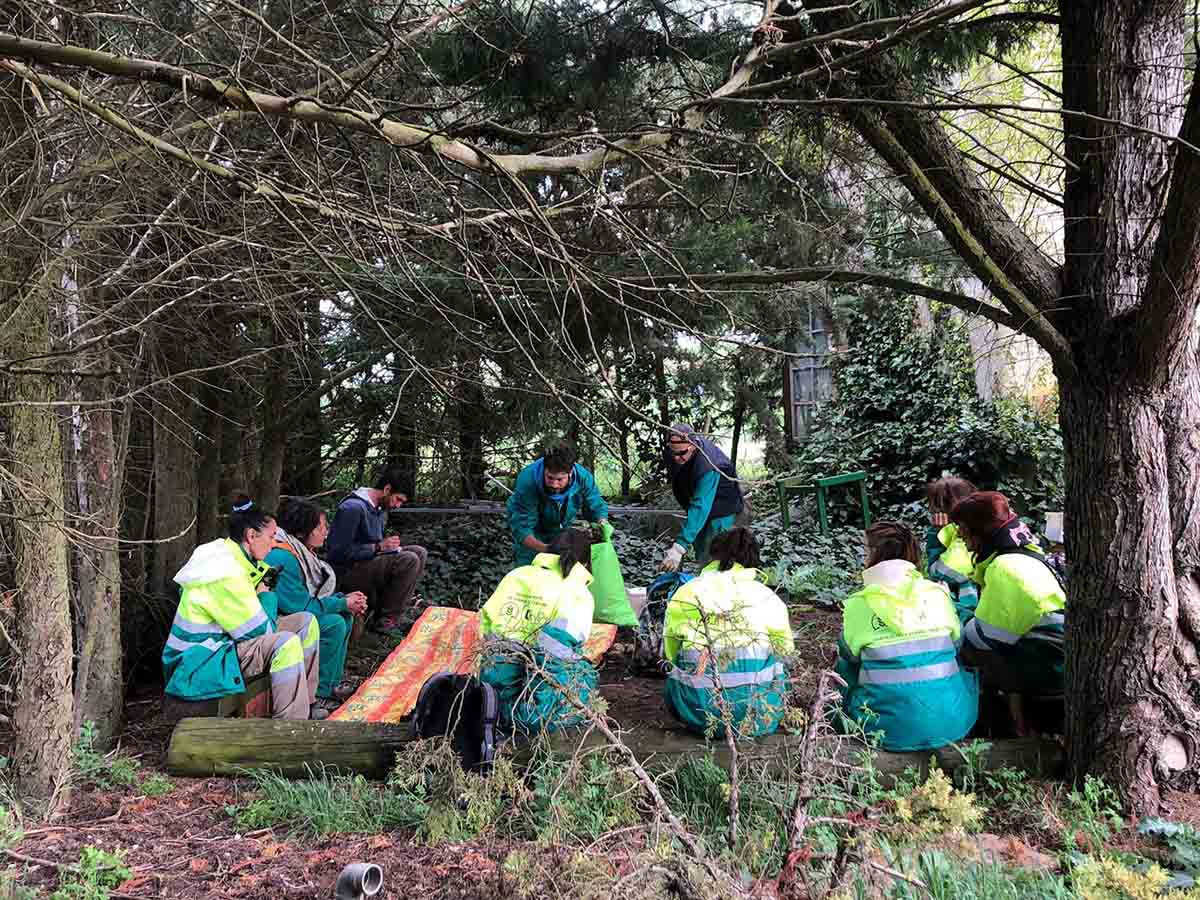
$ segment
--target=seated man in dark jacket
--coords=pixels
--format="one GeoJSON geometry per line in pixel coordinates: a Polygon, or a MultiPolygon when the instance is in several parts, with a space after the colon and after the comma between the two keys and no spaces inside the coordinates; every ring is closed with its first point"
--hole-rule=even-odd
{"type": "Polygon", "coordinates": [[[360,487],[339,504],[327,542],[327,557],[335,572],[338,588],[344,592],[362,591],[368,598],[369,607],[376,613],[375,630],[390,634],[400,628],[399,614],[412,602],[417,580],[424,571],[427,553],[425,548],[417,545],[403,545],[398,536],[385,537],[385,528],[389,511],[405,503],[408,498],[397,489],[405,474],[399,468],[388,468],[381,473],[373,488],[360,487]]]}

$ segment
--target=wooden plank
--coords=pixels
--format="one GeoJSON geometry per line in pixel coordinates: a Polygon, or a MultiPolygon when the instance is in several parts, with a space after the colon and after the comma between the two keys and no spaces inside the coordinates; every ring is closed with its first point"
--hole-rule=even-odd
{"type": "MultiPolygon", "coordinates": [[[[494,506],[477,505],[442,507],[417,507],[403,506],[390,511],[390,515],[495,515],[506,514],[507,510],[502,503],[494,506]]],[[[685,517],[684,513],[677,509],[661,509],[638,507],[609,506],[610,515],[667,515],[681,519],[685,517]]]]}
{"type": "MultiPolygon", "coordinates": [[[[408,726],[357,722],[301,721],[203,718],[182,720],[172,735],[167,755],[167,771],[182,776],[238,775],[248,768],[268,768],[290,777],[304,777],[322,764],[377,778],[385,777],[399,748],[409,741],[408,726]]],[[[720,765],[729,766],[729,750],[723,742],[708,744],[688,731],[645,728],[627,732],[622,739],[652,770],[670,768],[689,756],[711,753],[720,765]]],[[[952,772],[964,764],[962,756],[952,747],[909,753],[875,751],[847,739],[829,738],[826,749],[840,762],[857,765],[865,752],[882,778],[894,778],[909,768],[927,772],[931,759],[941,768],[952,772]]],[[[996,741],[980,765],[985,770],[1008,766],[1042,777],[1055,777],[1062,771],[1063,749],[1055,741],[1027,740],[996,741]]],[[[775,735],[738,745],[742,762],[759,762],[782,774],[791,768],[800,751],[800,737],[790,735],[775,735]]],[[[578,733],[554,734],[550,743],[557,753],[568,754],[605,745],[603,736],[594,731],[582,736],[578,733]]],[[[529,759],[529,749],[516,750],[517,761],[529,759]]]]}

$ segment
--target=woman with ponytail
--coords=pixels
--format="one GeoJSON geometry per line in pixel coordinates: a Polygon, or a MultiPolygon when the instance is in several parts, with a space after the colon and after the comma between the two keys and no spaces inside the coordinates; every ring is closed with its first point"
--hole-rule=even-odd
{"type": "Polygon", "coordinates": [[[312,709],[316,694],[319,659],[319,628],[314,616],[305,612],[276,618],[277,599],[270,589],[274,572],[264,561],[275,542],[276,520],[243,495],[235,500],[228,522],[228,537],[200,545],[174,579],[181,589],[179,604],[162,657],[168,694],[186,700],[207,700],[245,691],[246,679],[268,670],[271,677],[272,717],[286,719],[324,718],[326,714],[312,709]]]}

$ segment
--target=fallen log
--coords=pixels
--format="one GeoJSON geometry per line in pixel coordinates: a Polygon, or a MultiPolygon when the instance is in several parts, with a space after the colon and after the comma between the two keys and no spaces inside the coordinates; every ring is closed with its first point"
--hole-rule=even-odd
{"type": "Polygon", "coordinates": [[[272,719],[247,719],[187,718],[180,721],[172,733],[167,752],[167,769],[171,774],[188,776],[239,775],[250,769],[267,769],[292,778],[304,778],[323,765],[376,778],[385,778],[390,770],[397,750],[409,741],[409,726],[360,722],[296,721],[272,719]]]}
{"type": "MultiPolygon", "coordinates": [[[[268,769],[290,777],[302,778],[323,766],[383,779],[391,768],[396,752],[410,740],[408,726],[357,722],[194,718],[181,721],[173,731],[167,754],[167,771],[182,776],[239,775],[250,769],[268,769]]],[[[940,768],[950,773],[966,764],[963,755],[951,745],[932,751],[899,753],[874,750],[847,738],[824,738],[822,742],[831,766],[869,764],[885,782],[912,768],[926,774],[932,761],[940,768]]],[[[624,733],[622,739],[648,768],[659,770],[676,766],[688,756],[711,754],[717,763],[728,768],[731,752],[723,742],[708,743],[688,732],[641,729],[624,733]]],[[[994,770],[1005,766],[1026,772],[1035,777],[1058,777],[1065,757],[1059,743],[1035,739],[996,740],[978,762],[980,770],[994,770]]],[[[780,734],[738,745],[741,765],[762,764],[782,775],[792,768],[800,750],[800,737],[780,734]]],[[[567,755],[604,746],[604,737],[594,732],[557,734],[550,739],[554,752],[567,755]]],[[[532,755],[528,747],[518,747],[514,754],[519,763],[532,755]]]]}

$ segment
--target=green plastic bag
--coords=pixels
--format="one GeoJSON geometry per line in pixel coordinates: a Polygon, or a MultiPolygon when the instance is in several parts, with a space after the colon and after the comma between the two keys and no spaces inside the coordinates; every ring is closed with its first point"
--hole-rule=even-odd
{"type": "Polygon", "coordinates": [[[594,621],[622,626],[635,626],[639,623],[629,603],[619,561],[611,539],[611,527],[605,530],[605,541],[591,545],[591,572],[594,578],[589,586],[595,602],[594,621]]]}

